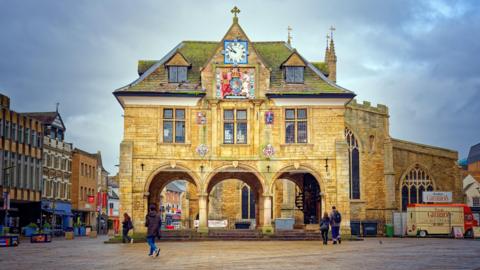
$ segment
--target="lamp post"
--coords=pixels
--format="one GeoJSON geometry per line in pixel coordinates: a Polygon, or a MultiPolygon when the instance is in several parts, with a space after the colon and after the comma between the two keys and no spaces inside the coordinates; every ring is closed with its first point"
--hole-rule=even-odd
{"type": "Polygon", "coordinates": [[[10,187],[10,182],[9,180],[7,185],[7,170],[9,170],[16,167],[17,166],[13,165],[12,166],[4,168],[3,169],[3,174],[4,186],[8,187],[6,192],[4,192],[4,202],[5,212],[4,223],[5,227],[8,227],[8,210],[10,207],[10,202],[9,204],[10,197],[9,199],[10,187]]]}

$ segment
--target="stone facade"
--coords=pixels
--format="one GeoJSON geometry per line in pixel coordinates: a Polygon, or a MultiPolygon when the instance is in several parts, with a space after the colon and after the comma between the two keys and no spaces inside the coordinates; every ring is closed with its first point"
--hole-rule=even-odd
{"type": "MultiPolygon", "coordinates": [[[[256,227],[267,233],[273,232],[272,217],[294,217],[298,226],[305,221],[295,202],[299,197],[303,202],[303,209],[317,219],[334,205],[342,214],[342,234],[350,234],[349,220],[375,219],[383,223],[389,219],[387,212],[398,209],[398,178],[406,168],[396,164],[400,149],[396,140],[390,139],[388,109],[383,104],[373,108],[369,103],[357,104],[353,99],[354,93],[336,85],[336,59],[333,40],[327,50],[332,80],[325,76],[329,74],[317,68],[321,63],[311,64],[285,42],[251,42],[235,18],[232,25],[221,42],[183,42],[159,62],[139,62],[139,79],[130,85],[118,89],[114,93],[124,110],[124,134],[120,149],[120,170],[119,175],[121,211],[132,215],[136,232],[144,230],[143,222],[149,203],[159,204],[161,191],[170,182],[176,180],[188,180],[185,205],[190,221],[199,217],[199,232],[208,232],[207,220],[220,218],[239,219],[241,211],[241,188],[244,182],[254,191],[256,227]],[[225,75],[242,78],[238,73],[247,74],[254,91],[231,98],[223,97],[225,75]],[[241,40],[247,43],[248,64],[226,64],[224,41],[241,40]],[[226,125],[231,122],[238,128],[240,121],[236,118],[231,121],[227,118],[227,111],[246,112],[246,135],[237,129],[233,136],[247,136],[240,139],[243,143],[227,143],[226,125]],[[303,83],[288,83],[285,78],[288,66],[282,64],[294,55],[296,61],[303,61],[303,83]],[[347,131],[355,135],[359,157],[359,189],[352,188],[352,144],[346,140],[347,131]],[[168,64],[181,58],[182,65],[189,65],[187,82],[175,83],[170,81],[168,64]],[[287,127],[294,120],[294,141],[288,141],[293,131],[287,127]],[[291,109],[297,114],[295,120],[286,117],[291,109]],[[307,115],[303,121],[298,110],[307,115]],[[184,136],[177,133],[184,130],[184,136]]],[[[457,168],[453,162],[456,152],[430,148],[429,162],[423,165],[444,172],[437,175],[439,186],[457,191],[456,172],[457,168]],[[434,165],[438,159],[441,165],[434,165]]],[[[417,158],[408,154],[407,167],[416,162],[423,163],[429,158],[417,158]]],[[[412,149],[422,147],[410,143],[412,149]]]]}

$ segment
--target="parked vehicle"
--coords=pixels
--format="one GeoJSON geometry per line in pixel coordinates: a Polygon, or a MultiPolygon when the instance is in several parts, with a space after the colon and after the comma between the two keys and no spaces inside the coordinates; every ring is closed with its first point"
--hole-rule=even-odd
{"type": "Polygon", "coordinates": [[[464,204],[411,204],[407,206],[407,234],[410,236],[417,236],[424,237],[428,235],[453,235],[453,228],[456,227],[461,228],[463,234],[467,237],[473,237],[473,227],[478,226],[478,222],[473,217],[472,211],[468,205],[464,204]]]}

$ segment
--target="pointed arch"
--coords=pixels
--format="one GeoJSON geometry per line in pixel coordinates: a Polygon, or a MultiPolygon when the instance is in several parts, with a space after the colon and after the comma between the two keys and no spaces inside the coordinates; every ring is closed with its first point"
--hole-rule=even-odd
{"type": "Polygon", "coordinates": [[[432,191],[436,190],[435,180],[431,177],[426,167],[416,163],[408,168],[403,174],[401,178],[400,184],[401,200],[401,205],[402,211],[406,211],[407,205],[411,203],[423,203],[423,197],[422,195],[424,191],[432,191]]]}
{"type": "Polygon", "coordinates": [[[359,143],[356,137],[352,131],[347,127],[345,127],[344,134],[348,147],[349,169],[349,180],[350,186],[349,193],[350,199],[361,199],[360,184],[361,184],[360,179],[360,150],[359,143]]]}

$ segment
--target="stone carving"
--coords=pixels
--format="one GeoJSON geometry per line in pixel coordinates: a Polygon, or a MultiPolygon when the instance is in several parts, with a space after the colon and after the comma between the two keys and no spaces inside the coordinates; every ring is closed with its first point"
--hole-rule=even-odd
{"type": "Polygon", "coordinates": [[[208,148],[205,144],[199,144],[201,145],[197,146],[196,151],[201,157],[205,157],[208,152],[209,149],[208,148]]]}

